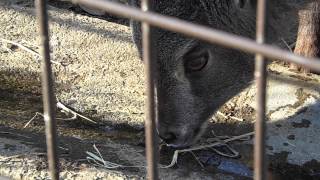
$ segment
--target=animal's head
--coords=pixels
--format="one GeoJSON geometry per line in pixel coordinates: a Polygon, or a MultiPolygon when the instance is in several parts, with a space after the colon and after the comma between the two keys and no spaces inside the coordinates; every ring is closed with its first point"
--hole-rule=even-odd
{"type": "MultiPolygon", "coordinates": [[[[253,73],[253,61],[249,60],[249,56],[244,53],[234,50],[207,43],[173,32],[157,29],[157,41],[156,45],[157,51],[157,80],[158,124],[158,129],[159,135],[167,144],[177,147],[185,147],[190,145],[195,142],[200,135],[207,121],[218,108],[248,85],[252,79],[253,73]]],[[[158,6],[157,11],[167,15],[176,17],[194,22],[198,24],[207,25],[232,32],[236,30],[241,22],[239,22],[237,5],[228,1],[218,1],[202,0],[192,5],[193,0],[185,0],[169,1],[165,0],[158,6]]],[[[139,23],[133,23],[133,32],[135,41],[141,52],[141,33],[139,27],[139,23]]],[[[246,34],[248,37],[250,34],[247,30],[239,29],[238,34],[246,34]]]]}

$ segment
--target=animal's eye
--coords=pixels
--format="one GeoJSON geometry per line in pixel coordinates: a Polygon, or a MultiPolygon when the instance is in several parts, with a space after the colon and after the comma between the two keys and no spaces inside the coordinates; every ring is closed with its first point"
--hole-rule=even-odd
{"type": "Polygon", "coordinates": [[[200,71],[205,68],[208,62],[208,53],[206,53],[208,52],[204,53],[199,56],[195,56],[191,57],[193,56],[188,57],[188,58],[185,62],[185,67],[187,72],[193,72],[200,71]]]}

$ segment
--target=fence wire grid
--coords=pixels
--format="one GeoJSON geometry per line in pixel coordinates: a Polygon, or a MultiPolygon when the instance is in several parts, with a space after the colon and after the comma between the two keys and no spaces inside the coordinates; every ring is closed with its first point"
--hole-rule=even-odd
{"type": "MultiPolygon", "coordinates": [[[[142,22],[142,30],[143,58],[146,64],[147,86],[147,114],[145,122],[146,142],[147,172],[147,178],[152,180],[159,179],[158,168],[158,139],[155,128],[156,121],[155,114],[154,85],[153,81],[155,64],[153,60],[155,56],[155,52],[153,27],[163,28],[164,29],[177,32],[197,39],[250,53],[255,54],[256,65],[255,70],[255,77],[257,85],[257,118],[255,124],[254,166],[254,180],[266,180],[266,168],[265,136],[266,126],[265,118],[266,100],[266,59],[277,59],[297,64],[310,69],[320,71],[320,61],[316,58],[305,58],[284,50],[265,44],[266,40],[266,25],[268,10],[268,0],[257,0],[256,33],[256,41],[208,27],[197,25],[186,21],[152,12],[153,0],[141,0],[141,9],[110,1],[102,0],[68,0],[75,4],[80,4],[104,11],[114,15],[135,20],[142,22]]],[[[55,116],[55,97],[53,89],[53,83],[52,72],[50,62],[48,17],[47,6],[47,0],[36,0],[37,15],[39,21],[43,62],[42,65],[42,83],[44,107],[44,117],[46,125],[46,133],[48,157],[48,161],[51,179],[55,180],[59,179],[59,166],[57,148],[57,134],[55,116]]]]}

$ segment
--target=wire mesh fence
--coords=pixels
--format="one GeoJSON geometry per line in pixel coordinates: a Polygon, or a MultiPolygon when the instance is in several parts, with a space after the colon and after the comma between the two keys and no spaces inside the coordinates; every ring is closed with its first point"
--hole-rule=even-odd
{"type": "MultiPolygon", "coordinates": [[[[158,151],[156,129],[155,101],[154,96],[155,83],[154,85],[155,68],[156,64],[154,60],[156,56],[156,51],[153,27],[157,27],[176,32],[201,40],[230,48],[241,50],[249,53],[256,54],[256,62],[255,75],[258,93],[257,104],[257,119],[255,124],[254,179],[259,180],[266,179],[266,166],[265,140],[266,122],[265,124],[266,90],[266,58],[277,59],[301,65],[311,69],[320,71],[320,60],[313,58],[305,58],[266,44],[266,25],[268,10],[268,0],[259,0],[257,4],[256,37],[256,41],[246,38],[228,33],[175,18],[166,16],[152,12],[154,5],[153,0],[141,0],[141,10],[136,8],[109,1],[101,0],[72,0],[71,2],[88,6],[97,9],[102,10],[115,15],[143,22],[142,23],[143,58],[146,63],[147,87],[147,114],[145,122],[146,142],[147,172],[148,179],[158,179],[158,151]]],[[[42,47],[43,66],[42,67],[42,80],[44,108],[44,116],[46,124],[46,131],[48,155],[49,167],[52,179],[59,179],[59,172],[57,148],[57,137],[55,117],[55,107],[53,86],[52,73],[50,64],[47,1],[45,0],[36,0],[37,9],[40,26],[40,31],[42,47]]]]}

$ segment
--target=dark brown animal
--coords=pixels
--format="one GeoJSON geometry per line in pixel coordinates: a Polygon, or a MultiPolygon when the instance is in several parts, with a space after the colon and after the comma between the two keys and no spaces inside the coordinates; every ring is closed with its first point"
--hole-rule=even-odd
{"type": "MultiPolygon", "coordinates": [[[[222,47],[214,44],[210,44],[172,32],[160,29],[156,29],[158,37],[156,44],[158,54],[155,60],[157,64],[157,78],[156,82],[157,86],[158,116],[159,122],[157,128],[160,136],[168,145],[176,147],[185,147],[194,143],[200,136],[208,120],[216,110],[228,100],[240,92],[252,82],[253,78],[254,62],[251,55],[235,50],[222,47]]],[[[256,10],[254,0],[159,0],[155,0],[155,11],[162,14],[175,17],[235,34],[251,38],[255,38],[255,18],[256,10]]],[[[268,26],[269,38],[269,43],[278,44],[283,43],[282,38],[289,42],[294,42],[298,27],[298,12],[305,7],[312,1],[297,0],[270,0],[269,22],[268,26]]],[[[141,46],[141,36],[140,23],[133,21],[131,24],[133,31],[134,40],[140,52],[142,51],[141,46]]],[[[139,7],[139,0],[134,0],[130,3],[134,6],[139,7]]]]}

